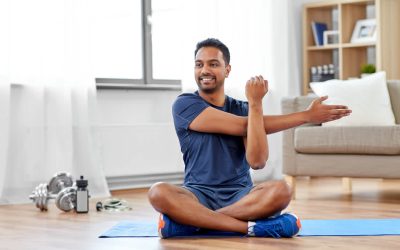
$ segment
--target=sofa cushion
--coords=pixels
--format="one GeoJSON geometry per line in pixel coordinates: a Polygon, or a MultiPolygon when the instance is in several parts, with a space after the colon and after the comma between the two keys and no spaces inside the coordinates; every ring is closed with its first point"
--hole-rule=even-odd
{"type": "Polygon", "coordinates": [[[311,88],[317,95],[322,96],[327,95],[329,98],[323,103],[328,104],[339,104],[348,106],[353,111],[350,115],[337,120],[325,123],[321,126],[370,126],[395,125],[395,118],[392,110],[386,79],[386,72],[378,72],[362,79],[342,80],[338,80],[336,79],[323,82],[316,82],[310,83],[311,88]]]}
{"type": "Polygon", "coordinates": [[[400,125],[396,125],[394,126],[375,126],[367,127],[361,126],[357,127],[353,126],[341,127],[324,127],[320,126],[306,127],[300,127],[295,129],[294,138],[294,146],[296,151],[300,153],[317,154],[329,153],[336,154],[364,154],[387,155],[400,155],[400,125]]]}

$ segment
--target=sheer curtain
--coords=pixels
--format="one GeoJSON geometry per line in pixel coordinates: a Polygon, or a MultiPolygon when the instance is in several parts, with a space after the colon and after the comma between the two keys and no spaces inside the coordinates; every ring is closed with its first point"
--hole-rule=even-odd
{"type": "MultiPolygon", "coordinates": [[[[294,25],[292,0],[250,0],[246,1],[238,0],[194,0],[190,1],[183,1],[182,7],[184,14],[181,36],[184,65],[182,69],[183,75],[183,92],[194,91],[197,87],[193,77],[193,55],[195,44],[199,41],[209,37],[214,37],[219,39],[230,48],[232,70],[229,77],[225,82],[225,90],[228,95],[241,99],[245,99],[244,85],[251,76],[262,74],[269,82],[269,91],[263,103],[265,114],[280,114],[280,101],[282,97],[299,93],[297,55],[295,51],[296,40],[293,29],[294,25]]],[[[268,178],[281,178],[282,152],[281,132],[268,136],[270,149],[270,157],[264,170],[255,172],[253,176],[255,180],[264,180],[268,178]]]]}
{"type": "Polygon", "coordinates": [[[96,97],[94,78],[90,73],[89,54],[89,8],[87,0],[9,0],[4,4],[8,16],[2,18],[7,24],[1,28],[7,42],[0,43],[0,51],[5,53],[5,58],[0,63],[7,67],[0,74],[0,204],[29,202],[28,196],[39,183],[48,181],[57,171],[68,171],[76,178],[83,174],[89,181],[89,190],[92,196],[108,196],[109,192],[99,157],[98,137],[91,123],[96,113],[95,107],[96,97]]]}

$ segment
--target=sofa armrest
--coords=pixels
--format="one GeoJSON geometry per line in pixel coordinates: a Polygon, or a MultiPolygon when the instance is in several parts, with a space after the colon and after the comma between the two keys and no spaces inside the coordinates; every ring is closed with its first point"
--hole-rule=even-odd
{"type": "MultiPolygon", "coordinates": [[[[295,128],[294,128],[283,131],[283,162],[282,169],[284,174],[294,176],[296,176],[296,152],[294,146],[294,132],[295,128]]],[[[308,95],[310,96],[285,97],[281,100],[281,104],[282,114],[288,114],[296,112],[304,111],[310,105],[313,100],[318,97],[315,95],[308,95]]],[[[311,124],[307,124],[303,126],[316,126],[311,124]]]]}
{"type": "Polygon", "coordinates": [[[313,100],[317,98],[317,96],[315,95],[308,95],[308,96],[288,97],[286,97],[282,98],[281,104],[282,110],[282,114],[288,114],[290,113],[302,111],[306,109],[310,105],[313,100]]]}
{"type": "Polygon", "coordinates": [[[396,124],[400,124],[400,80],[389,80],[388,83],[388,89],[391,101],[392,109],[395,117],[396,123],[396,124]]]}

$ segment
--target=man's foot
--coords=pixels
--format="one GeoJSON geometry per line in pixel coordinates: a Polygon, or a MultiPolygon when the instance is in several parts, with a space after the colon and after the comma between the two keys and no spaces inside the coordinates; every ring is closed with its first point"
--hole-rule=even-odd
{"type": "Polygon", "coordinates": [[[192,226],[180,224],[171,220],[168,216],[164,214],[160,214],[159,218],[158,229],[159,236],[162,238],[167,238],[181,236],[191,236],[196,234],[200,229],[192,226]]]}
{"type": "Polygon", "coordinates": [[[249,235],[259,237],[268,237],[279,238],[283,237],[287,238],[292,237],[297,235],[300,230],[301,226],[300,221],[297,216],[291,213],[285,213],[276,217],[274,217],[255,221],[255,224],[249,227],[249,235]]]}

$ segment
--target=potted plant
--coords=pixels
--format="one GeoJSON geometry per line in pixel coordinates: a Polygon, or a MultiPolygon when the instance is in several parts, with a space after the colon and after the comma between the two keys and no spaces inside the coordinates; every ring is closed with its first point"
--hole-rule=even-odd
{"type": "Polygon", "coordinates": [[[376,68],[374,64],[363,64],[361,67],[361,78],[365,77],[376,72],[376,68]]]}

